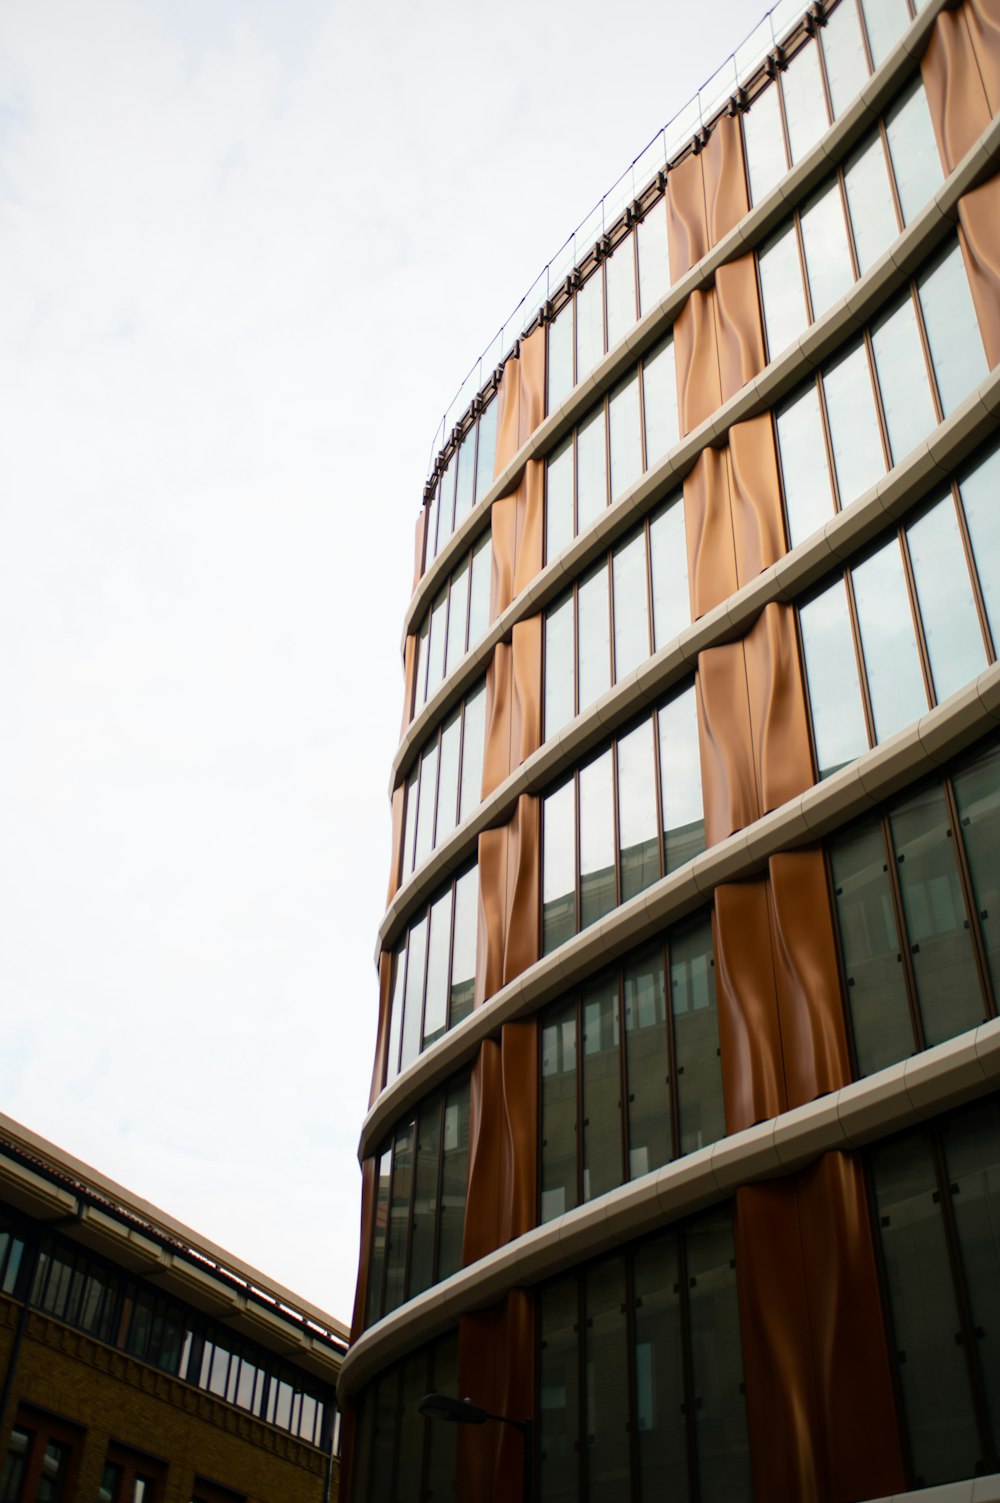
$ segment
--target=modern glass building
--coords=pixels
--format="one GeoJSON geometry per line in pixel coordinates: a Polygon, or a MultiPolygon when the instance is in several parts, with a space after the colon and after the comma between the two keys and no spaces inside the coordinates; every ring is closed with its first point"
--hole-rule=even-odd
{"type": "Polygon", "coordinates": [[[518,1499],[522,1436],[510,1426],[431,1424],[417,1405],[433,1389],[534,1424],[531,1469],[538,1498],[861,1503],[948,1485],[934,1499],[1000,1500],[1000,177],[1000,3],[996,0],[824,0],[802,13],[783,3],[592,217],[469,382],[434,463],[418,522],[416,580],[405,620],[405,713],[392,773],[393,867],[378,944],[379,1030],[370,1110],[362,1128],[363,1226],[354,1331],[337,1390],[345,1410],[345,1498],[361,1500],[518,1499]]]}

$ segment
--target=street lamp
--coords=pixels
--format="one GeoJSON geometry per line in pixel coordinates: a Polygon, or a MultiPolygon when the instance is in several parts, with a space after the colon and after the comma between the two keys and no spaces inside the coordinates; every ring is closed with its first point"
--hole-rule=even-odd
{"type": "Polygon", "coordinates": [[[494,1413],[472,1403],[467,1399],[463,1401],[439,1393],[430,1393],[423,1398],[419,1406],[420,1415],[433,1419],[440,1419],[453,1423],[483,1425],[488,1419],[512,1426],[521,1433],[523,1447],[523,1503],[531,1503],[531,1481],[532,1423],[530,1419],[520,1420],[494,1413]]]}

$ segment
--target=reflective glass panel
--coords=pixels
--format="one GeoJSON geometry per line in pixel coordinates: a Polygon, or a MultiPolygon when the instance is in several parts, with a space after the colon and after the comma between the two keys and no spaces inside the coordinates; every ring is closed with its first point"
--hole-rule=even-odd
{"type": "Polygon", "coordinates": [[[577,432],[577,530],[582,533],[607,505],[604,408],[601,404],[588,420],[581,424],[577,432]]]}
{"type": "Polygon", "coordinates": [[[408,1231],[410,1218],[410,1199],[413,1158],[414,1124],[409,1123],[396,1130],[393,1152],[393,1171],[388,1220],[384,1312],[388,1313],[397,1308],[404,1298],[404,1281],[408,1231]]]}
{"type": "Polygon", "coordinates": [[[472,1012],[474,990],[478,912],[478,868],[474,866],[462,875],[455,885],[454,928],[451,967],[449,1027],[453,1027],[472,1012]]]}
{"type": "Polygon", "coordinates": [[[972,301],[963,259],[957,240],[945,247],[932,264],[918,279],[918,291],[942,409],[946,417],[987,376],[988,370],[978,321],[972,301]]]}
{"type": "Polygon", "coordinates": [[[879,321],[872,329],[872,342],[893,462],[897,462],[912,450],[937,424],[915,312],[909,296],[886,318],[879,321]]]}
{"type": "Polygon", "coordinates": [[[461,735],[461,713],[453,716],[442,731],[440,754],[439,786],[434,844],[441,842],[455,827],[457,819],[459,759],[461,735]]]}
{"type": "Polygon", "coordinates": [[[612,349],[624,336],[636,321],[636,300],[634,246],[633,237],[629,234],[615,249],[614,253],[605,263],[607,304],[608,348],[612,349]]]}
{"type": "Polygon", "coordinates": [[[784,491],[789,543],[794,547],[827,523],[834,514],[834,509],[817,388],[813,382],[777,413],[776,422],[784,491]]]}
{"type": "Polygon", "coordinates": [[[610,646],[610,607],[607,566],[603,562],[578,587],[578,705],[580,713],[590,706],[611,686],[610,646]]]}
{"type": "Polygon", "coordinates": [[[908,28],[910,21],[906,0],[863,0],[863,7],[873,63],[876,68],[882,63],[908,28]]]}
{"type": "Polygon", "coordinates": [[[469,1086],[467,1078],[448,1089],[445,1101],[443,1136],[441,1211],[439,1237],[438,1278],[443,1280],[462,1266],[462,1251],[468,1170],[469,1086]]]}
{"type": "Polygon", "coordinates": [[[556,733],[574,717],[574,672],[573,599],[572,594],[545,616],[545,645],[544,733],[547,739],[556,733]]]}
{"type": "Polygon", "coordinates": [[[924,633],[936,695],[939,703],[972,679],[987,666],[985,649],[952,497],[950,493],[910,525],[906,532],[924,633]]]}
{"type": "MultiPolygon", "coordinates": [[[[899,231],[881,135],[876,132],[848,161],[845,167],[845,184],[859,268],[862,275],[876,262],[898,235],[899,231]]],[[[847,11],[843,3],[835,14],[847,11]]]]}
{"type": "Polygon", "coordinates": [[[677,444],[679,436],[674,347],[672,337],[666,340],[643,360],[643,396],[647,467],[652,466],[677,444]]]}
{"type": "Polygon", "coordinates": [[[679,1152],[685,1155],[725,1135],[711,923],[707,918],[700,918],[669,932],[671,1004],[673,1020],[680,1127],[679,1152]]]}
{"type": "Polygon", "coordinates": [[[484,683],[478,691],[466,700],[464,715],[463,742],[459,819],[464,820],[480,802],[481,796],[485,732],[485,710],[486,692],[484,683]]]}
{"type": "Polygon", "coordinates": [[[574,534],[573,473],[573,445],[571,436],[560,447],[547,462],[546,473],[546,559],[550,560],[556,557],[571,540],[574,534]]]}
{"type": "Polygon", "coordinates": [[[583,1197],[585,1202],[621,1184],[621,1085],[619,1051],[618,987],[615,976],[587,987],[581,1002],[581,1059],[583,1071],[583,1197]]]}
{"type": "Polygon", "coordinates": [[[572,779],[543,800],[543,953],[548,953],[576,932],[575,893],[576,855],[575,800],[574,783],[572,779]]]}
{"type": "Polygon", "coordinates": [[[429,613],[423,622],[416,644],[414,678],[415,682],[414,699],[414,713],[418,712],[426,701],[427,651],[429,639],[430,619],[429,613]]]}
{"type": "Polygon", "coordinates": [[[547,412],[551,413],[557,410],[573,389],[574,321],[573,301],[569,301],[548,328],[547,412]]]}
{"type": "Polygon", "coordinates": [[[825,777],[867,750],[868,743],[844,581],[837,579],[831,586],[799,609],[808,689],[819,775],[825,777]]]}
{"type": "Polygon", "coordinates": [[[877,742],[882,741],[913,721],[928,708],[899,545],[895,538],[853,570],[854,592],[877,742]]]}
{"type": "Polygon", "coordinates": [[[638,227],[637,233],[638,245],[640,311],[644,315],[659,303],[669,289],[670,284],[665,200],[661,199],[648,212],[638,227]]]}
{"type": "Polygon", "coordinates": [[[695,693],[693,685],[660,708],[658,719],[666,872],[673,871],[704,850],[705,840],[700,758],[695,693]]]}
{"type": "Polygon", "coordinates": [[[580,822],[580,882],[581,930],[597,921],[615,906],[615,844],[611,748],[579,770],[580,822]]]}
{"type": "Polygon", "coordinates": [[[627,1496],[630,1476],[630,1449],[626,1330],[621,1316],[625,1305],[625,1260],[619,1256],[589,1266],[585,1275],[586,1303],[586,1385],[587,1499],[592,1503],[607,1503],[608,1498],[627,1496]]]}
{"type": "Polygon", "coordinates": [[[638,375],[634,374],[612,393],[609,406],[611,485],[611,501],[616,501],[643,473],[638,375]]]}
{"type": "Polygon", "coordinates": [[[484,499],[494,480],[498,409],[498,402],[495,397],[484,410],[479,419],[476,470],[475,497],[477,504],[484,499]]]}
{"type": "Polygon", "coordinates": [[[652,721],[647,718],[617,742],[617,760],[621,901],[626,901],[659,879],[659,845],[657,827],[654,750],[652,721]]]}
{"type": "Polygon", "coordinates": [[[622,972],[628,1085],[628,1156],[629,1178],[636,1178],[662,1166],[672,1158],[672,1145],[663,961],[662,951],[658,947],[630,962],[622,972]]]}
{"type": "Polygon", "coordinates": [[[576,382],[582,381],[600,361],[604,353],[603,284],[602,267],[598,267],[576,294],[576,349],[577,353],[576,382]]]}
{"type": "Polygon", "coordinates": [[[816,41],[811,40],[797,52],[785,71],[780,75],[793,165],[799,161],[827,129],[828,121],[823,85],[816,41]]]}
{"type": "Polygon", "coordinates": [[[841,507],[849,505],[880,479],[885,472],[885,462],[867,353],[861,343],[823,372],[823,383],[841,507]]]}
{"type": "Polygon", "coordinates": [[[834,116],[839,117],[865,84],[868,77],[868,70],[858,17],[853,0],[843,0],[827,19],[826,26],[820,31],[834,116]]]}
{"type": "Polygon", "coordinates": [[[474,646],[486,632],[490,617],[490,593],[492,554],[490,537],[488,533],[475,549],[472,556],[469,616],[468,647],[474,646]]]}
{"type": "Polygon", "coordinates": [[[579,1304],[576,1276],[569,1276],[543,1286],[538,1299],[540,1342],[538,1415],[538,1472],[540,1496],[548,1503],[580,1503],[578,1439],[580,1422],[579,1367],[579,1304]]]}
{"type": "Polygon", "coordinates": [[[886,115],[885,122],[891,158],[904,224],[908,224],[941,186],[943,179],[941,162],[922,84],[918,77],[886,115]]]}
{"type": "Polygon", "coordinates": [[[476,436],[474,427],[463,440],[458,451],[455,511],[455,527],[457,528],[473,508],[475,481],[475,450],[476,436]]]}
{"type": "Polygon", "coordinates": [[[686,539],[682,497],[674,497],[652,518],[650,525],[650,543],[653,605],[654,645],[657,651],[682,631],[690,623],[690,604],[686,539]]]}
{"type": "Polygon", "coordinates": [[[421,1032],[427,929],[427,913],[410,929],[408,939],[408,954],[402,1036],[400,1070],[405,1070],[417,1056],[421,1032]]]}
{"type": "Polygon", "coordinates": [[[614,600],[615,678],[620,682],[650,655],[645,535],[641,531],[627,543],[617,548],[612,557],[612,572],[614,600]]]}
{"type": "Polygon", "coordinates": [[[796,232],[793,224],[787,228],[759,254],[759,266],[769,357],[772,361],[800,337],[808,324],[796,232]]]}
{"type": "Polygon", "coordinates": [[[839,184],[835,179],[825,190],[811,200],[801,213],[801,225],[812,305],[813,317],[818,318],[838,301],[853,284],[854,277],[847,237],[847,230],[839,184]]]}
{"type": "Polygon", "coordinates": [[[787,164],[777,87],[772,82],[754,101],[751,108],[742,118],[751,199],[752,203],[759,203],[787,171],[787,164]]]}
{"type": "Polygon", "coordinates": [[[394,968],[393,989],[390,1016],[390,1028],[387,1055],[386,1084],[390,1083],[399,1072],[399,1050],[404,1008],[404,983],[406,967],[406,946],[404,945],[394,954],[394,968]]]}
{"type": "Polygon", "coordinates": [[[963,477],[960,483],[960,490],[987,614],[995,645],[1000,639],[1000,506],[996,505],[1000,492],[1000,449],[994,449],[963,477]]]}
{"type": "Polygon", "coordinates": [[[440,1097],[434,1097],[430,1103],[423,1104],[418,1118],[415,1163],[414,1194],[408,1291],[409,1299],[430,1286],[434,1279],[434,1246],[438,1207],[438,1171],[440,1151],[440,1097]]]}
{"type": "Polygon", "coordinates": [[[431,907],[429,919],[430,924],[422,1048],[426,1048],[446,1031],[448,1020],[449,984],[449,963],[451,932],[452,891],[450,887],[431,907]]]}
{"type": "Polygon", "coordinates": [[[965,850],[970,870],[976,912],[996,997],[1000,998],[1000,749],[995,745],[979,752],[952,776],[965,850]]]}
{"type": "Polygon", "coordinates": [[[742,1350],[730,1208],[721,1206],[689,1222],[685,1227],[693,1373],[698,1401],[694,1409],[701,1498],[704,1503],[748,1503],[752,1496],[742,1362],[742,1350]]]}
{"type": "Polygon", "coordinates": [[[402,855],[402,874],[403,880],[413,870],[415,833],[419,794],[419,764],[407,782],[406,797],[406,811],[402,855]]]}
{"type": "Polygon", "coordinates": [[[457,466],[454,452],[449,459],[440,484],[439,506],[437,536],[437,552],[439,552],[454,530],[455,481],[457,466]]]}
{"type": "Polygon", "coordinates": [[[424,754],[421,760],[420,783],[420,797],[418,810],[414,865],[420,866],[430,853],[432,846],[436,793],[438,749],[436,740],[424,754]]]}
{"type": "Polygon", "coordinates": [[[684,1345],[681,1332],[680,1285],[676,1234],[664,1234],[637,1244],[633,1258],[635,1306],[635,1379],[639,1462],[642,1503],[654,1503],[661,1499],[683,1499],[689,1496],[683,1360],[684,1345]]]}
{"type": "Polygon", "coordinates": [[[540,1220],[544,1223],[577,1205],[577,1073],[576,1050],[576,1002],[569,1002],[545,1011],[541,1024],[541,1185],[540,1220]]]}

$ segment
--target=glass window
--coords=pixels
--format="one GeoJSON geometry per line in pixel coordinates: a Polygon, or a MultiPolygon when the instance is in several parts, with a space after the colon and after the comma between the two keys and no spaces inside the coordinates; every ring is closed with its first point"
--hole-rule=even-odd
{"type": "Polygon", "coordinates": [[[621,901],[626,901],[656,881],[660,876],[652,720],[647,718],[617,742],[617,766],[619,829],[619,853],[621,877],[621,901]]]}
{"type": "Polygon", "coordinates": [[[441,477],[436,552],[440,551],[454,530],[454,507],[456,464],[455,455],[453,452],[441,477]]]}
{"type": "Polygon", "coordinates": [[[1000,997],[1000,855],[1000,747],[994,745],[976,754],[952,779],[974,896],[974,904],[996,996],[1000,997]]]}
{"type": "Polygon", "coordinates": [[[545,645],[544,733],[546,740],[555,734],[574,717],[574,674],[573,599],[571,594],[555,609],[547,613],[545,620],[545,645]]]}
{"type": "Polygon", "coordinates": [[[634,1351],[638,1457],[644,1503],[657,1499],[683,1499],[689,1497],[684,1370],[684,1343],[682,1335],[680,1292],[681,1284],[676,1233],[667,1233],[637,1244],[633,1261],[635,1344],[634,1351]]]}
{"type": "Polygon", "coordinates": [[[944,1120],[942,1133],[954,1216],[969,1299],[971,1320],[977,1339],[976,1353],[982,1374],[994,1438],[1000,1433],[1000,1224],[996,1211],[1000,1198],[1000,1108],[995,1097],[944,1120]]]}
{"type": "Polygon", "coordinates": [[[569,395],[573,387],[574,317],[573,301],[569,300],[552,323],[548,325],[547,409],[549,413],[555,412],[569,395]]]}
{"type": "Polygon", "coordinates": [[[429,639],[430,615],[428,614],[422,624],[417,640],[415,652],[414,688],[414,710],[416,714],[426,701],[426,683],[427,651],[429,639]]]}
{"type": "Polygon", "coordinates": [[[445,676],[449,675],[464,655],[466,648],[469,582],[469,569],[465,567],[451,578],[449,608],[447,648],[445,666],[445,676]]]}
{"type": "Polygon", "coordinates": [[[409,1299],[431,1286],[434,1280],[434,1245],[438,1211],[438,1172],[440,1153],[440,1133],[441,1101],[438,1095],[420,1109],[417,1126],[412,1224],[408,1292],[409,1299]]]}
{"type": "Polygon", "coordinates": [[[872,342],[893,462],[897,462],[910,452],[937,424],[912,298],[908,297],[872,329],[872,342]]]}
{"type": "Polygon", "coordinates": [[[838,580],[799,610],[818,771],[822,779],[869,749],[845,588],[842,580],[838,580]]]}
{"type": "Polygon", "coordinates": [[[400,1070],[405,1070],[417,1056],[421,1031],[421,1025],[427,930],[427,913],[409,931],[407,950],[408,954],[403,1022],[400,1070]]]}
{"type": "Polygon", "coordinates": [[[719,1206],[685,1225],[692,1359],[698,1397],[694,1414],[701,1497],[735,1503],[750,1503],[752,1492],[745,1406],[741,1340],[731,1214],[727,1206],[719,1206]]]}
{"type": "Polygon", "coordinates": [[[584,929],[610,912],[616,904],[615,883],[615,842],[611,748],[579,770],[580,840],[580,928],[584,929]]]}
{"type": "Polygon", "coordinates": [[[475,498],[477,503],[482,502],[494,481],[498,412],[499,402],[495,397],[484,410],[479,419],[477,456],[475,498]]]}
{"type": "Polygon", "coordinates": [[[852,0],[844,0],[827,18],[826,26],[820,31],[834,116],[838,118],[867,82],[868,70],[857,12],[852,0]]]}
{"type": "Polygon", "coordinates": [[[671,499],[650,521],[650,537],[654,640],[655,650],[659,650],[689,624],[691,617],[683,498],[678,496],[671,499]]]}
{"type": "Polygon", "coordinates": [[[578,1440],[580,1421],[579,1366],[579,1305],[576,1277],[568,1276],[545,1286],[538,1297],[540,1329],[538,1471],[540,1496],[548,1503],[580,1503],[578,1440]]]}
{"type": "Polygon", "coordinates": [[[828,120],[817,43],[810,41],[796,53],[781,77],[792,163],[798,162],[819,139],[828,127],[828,120]]]}
{"type": "Polygon", "coordinates": [[[588,1201],[618,1186],[622,1182],[621,1159],[619,1028],[617,979],[613,976],[589,986],[584,992],[581,1005],[581,1057],[583,1069],[583,1199],[588,1201]]]}
{"type": "Polygon", "coordinates": [[[907,30],[910,20],[906,0],[863,0],[863,8],[873,63],[877,69],[907,30]]]}
{"type": "Polygon", "coordinates": [[[604,352],[603,285],[602,267],[598,267],[576,294],[576,382],[583,380],[602,359],[604,352]]]}
{"type": "Polygon", "coordinates": [[[485,683],[466,701],[464,713],[463,744],[459,819],[463,820],[477,807],[481,800],[483,762],[484,754],[486,693],[485,683]]]}
{"type": "Polygon", "coordinates": [[[420,866],[430,853],[432,846],[432,837],[434,826],[438,753],[438,747],[436,742],[425,752],[421,760],[420,781],[420,795],[418,811],[414,863],[416,867],[420,866]]]}
{"type": "Polygon", "coordinates": [[[913,971],[927,1045],[937,1044],[983,1022],[984,1011],[954,849],[954,841],[944,791],[936,784],[911,796],[890,810],[890,823],[913,971]]]}
{"type": "Polygon", "coordinates": [[[853,571],[854,591],[868,686],[877,741],[882,741],[911,723],[928,708],[898,540],[894,538],[853,571]]]}
{"type": "Polygon", "coordinates": [[[475,447],[476,437],[474,428],[467,433],[458,450],[455,513],[455,527],[457,528],[473,508],[475,480],[475,447]]]}
{"type": "Polygon", "coordinates": [[[823,384],[841,508],[845,507],[858,498],[885,474],[885,461],[867,352],[863,344],[858,344],[823,372],[823,384]]]}
{"type": "Polygon", "coordinates": [[[643,316],[659,303],[668,291],[670,286],[665,199],[661,199],[651,207],[637,228],[640,310],[643,316]]]}
{"type": "Polygon", "coordinates": [[[397,1129],[393,1149],[393,1173],[389,1207],[386,1258],[384,1313],[390,1313],[403,1302],[407,1239],[410,1217],[410,1198],[413,1158],[414,1123],[409,1123],[397,1129]]]}
{"type": "Polygon", "coordinates": [[[1000,448],[995,448],[984,458],[979,460],[960,482],[961,495],[987,614],[995,644],[1000,638],[1000,509],[995,502],[1000,490],[1000,448]]]}
{"type": "Polygon", "coordinates": [[[607,506],[604,408],[602,404],[577,430],[577,529],[581,534],[607,506]]]}
{"type": "Polygon", "coordinates": [[[625,544],[618,547],[612,555],[612,571],[614,603],[615,677],[620,682],[650,656],[645,536],[641,531],[625,544]]]}
{"type": "MultiPolygon", "coordinates": [[[[899,231],[881,135],[877,132],[846,162],[844,179],[859,269],[863,276],[896,239],[899,231]]],[[[841,4],[835,14],[850,13],[847,5],[841,4]]]]}
{"type": "Polygon", "coordinates": [[[469,1084],[466,1078],[448,1089],[445,1100],[443,1136],[441,1212],[437,1278],[442,1281],[462,1266],[462,1248],[468,1173],[469,1084]]]}
{"type": "Polygon", "coordinates": [[[460,877],[455,885],[454,928],[451,967],[449,1027],[454,1027],[471,1013],[473,1006],[475,979],[478,914],[478,868],[474,865],[460,877]]]}
{"type": "Polygon", "coordinates": [[[754,204],[759,203],[787,171],[787,164],[777,87],[772,83],[754,100],[751,108],[742,117],[751,200],[754,204]]]}
{"type": "Polygon", "coordinates": [[[986,654],[953,501],[950,493],[909,526],[906,533],[935,691],[939,703],[986,668],[986,654]]]}
{"type": "Polygon", "coordinates": [[[448,593],[446,588],[437,598],[431,611],[428,661],[427,698],[431,698],[444,676],[446,644],[448,593]]]}
{"type": "Polygon", "coordinates": [[[452,892],[450,888],[431,907],[429,919],[430,929],[423,1027],[422,1048],[426,1048],[445,1032],[448,1024],[448,979],[451,933],[452,892]]]}
{"type": "Polygon", "coordinates": [[[834,514],[834,510],[818,394],[816,384],[812,383],[776,414],[776,424],[782,473],[789,541],[793,548],[827,523],[834,514]]]}
{"type": "Polygon", "coordinates": [[[452,717],[442,730],[440,754],[439,787],[434,840],[435,845],[443,841],[457,825],[459,761],[461,734],[461,712],[452,717]]]}
{"type": "Polygon", "coordinates": [[[679,439],[674,347],[672,337],[668,337],[649,355],[643,359],[643,400],[647,466],[652,466],[675,446],[679,439]]]}
{"type": "Polygon", "coordinates": [[[556,558],[572,539],[575,534],[573,496],[573,443],[571,435],[548,460],[546,468],[546,560],[556,558]]]}
{"type": "Polygon", "coordinates": [[[576,933],[575,888],[576,856],[575,801],[574,783],[571,779],[543,800],[543,953],[548,953],[576,933]]]}
{"type": "Polygon", "coordinates": [[[946,417],[987,376],[988,370],[979,327],[958,242],[952,241],[944,247],[932,264],[918,279],[918,291],[942,409],[946,417]]]}
{"type": "Polygon", "coordinates": [[[585,1276],[586,1304],[586,1394],[587,1498],[590,1503],[607,1503],[607,1499],[627,1488],[630,1468],[629,1397],[626,1362],[628,1355],[622,1313],[625,1307],[625,1260],[620,1255],[589,1266],[585,1276]]]}
{"type": "Polygon", "coordinates": [[[607,304],[608,348],[612,349],[632,327],[636,320],[636,301],[634,244],[632,235],[628,235],[616,248],[613,254],[605,263],[607,304]]]}
{"type": "Polygon", "coordinates": [[[864,1076],[910,1056],[914,1049],[914,1039],[907,998],[905,978],[888,873],[886,850],[880,820],[870,820],[852,826],[831,840],[829,852],[842,956],[859,1074],[864,1076]]]}
{"type": "Polygon", "coordinates": [[[771,241],[759,255],[759,269],[769,355],[771,361],[798,339],[808,325],[796,231],[793,224],[771,241]]]}
{"type": "Polygon", "coordinates": [[[813,317],[818,318],[843,297],[853,284],[854,277],[847,236],[847,229],[839,185],[836,178],[826,189],[813,198],[801,213],[801,225],[812,305],[813,317]]]}
{"type": "Polygon", "coordinates": [[[427,505],[427,530],[425,552],[427,565],[435,558],[438,551],[437,536],[440,501],[440,481],[435,487],[431,498],[427,505]]]}
{"type": "Polygon", "coordinates": [[[577,1101],[576,1002],[569,1002],[547,1010],[541,1020],[541,1183],[540,1220],[544,1223],[577,1205],[577,1101]]]}
{"type": "Polygon", "coordinates": [[[702,917],[670,933],[670,979],[680,1131],[679,1152],[685,1155],[725,1136],[725,1128],[711,924],[709,918],[702,917]]]}
{"type": "Polygon", "coordinates": [[[693,685],[659,708],[658,717],[665,858],[667,872],[673,871],[705,849],[705,839],[700,756],[695,691],[693,685]]]}
{"type": "Polygon", "coordinates": [[[662,954],[658,948],[639,956],[623,969],[623,989],[628,1091],[629,1178],[636,1178],[660,1167],[672,1158],[670,1106],[670,1081],[665,1014],[664,976],[662,954]]]}
{"type": "Polygon", "coordinates": [[[886,115],[885,123],[890,153],[904,224],[908,224],[936,192],[943,182],[942,166],[922,84],[918,76],[886,115]]]}
{"type": "Polygon", "coordinates": [[[608,572],[606,564],[602,562],[578,587],[578,708],[581,713],[598,699],[611,686],[608,572]]]}
{"type": "Polygon", "coordinates": [[[611,394],[609,410],[611,488],[611,501],[615,501],[638,480],[643,472],[638,374],[634,374],[611,394]]]}
{"type": "Polygon", "coordinates": [[[472,553],[468,640],[468,647],[475,646],[488,629],[490,618],[490,596],[492,557],[491,539],[488,532],[472,553]]]}
{"type": "Polygon", "coordinates": [[[403,1015],[404,982],[406,967],[406,948],[403,944],[394,954],[393,963],[394,971],[390,1018],[390,1027],[387,1056],[386,1084],[390,1084],[399,1072],[399,1048],[403,1015]]]}

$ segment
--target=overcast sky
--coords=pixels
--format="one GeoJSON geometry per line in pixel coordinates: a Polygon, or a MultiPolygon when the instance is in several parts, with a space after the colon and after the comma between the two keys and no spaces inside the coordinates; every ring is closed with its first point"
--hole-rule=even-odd
{"type": "Polygon", "coordinates": [[[0,739],[0,1107],[347,1322],[353,1301],[359,1197],[358,1130],[367,1102],[378,995],[372,953],[389,871],[388,775],[401,715],[400,625],[412,578],[413,529],[435,428],[459,381],[564,237],[761,14],[736,0],[555,3],[342,5],[328,0],[6,0],[0,11],[0,739]]]}

